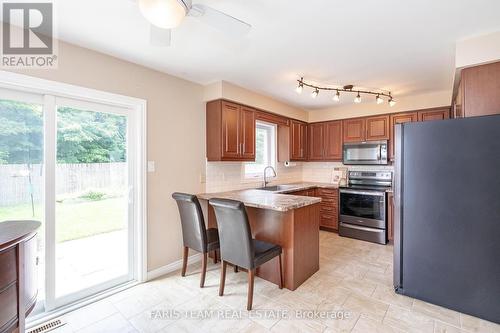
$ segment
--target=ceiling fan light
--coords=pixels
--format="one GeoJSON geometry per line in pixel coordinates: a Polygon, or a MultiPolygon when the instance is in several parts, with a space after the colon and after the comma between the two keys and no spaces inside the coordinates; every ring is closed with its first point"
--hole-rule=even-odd
{"type": "Polygon", "coordinates": [[[385,101],[379,96],[381,95],[377,95],[376,99],[376,103],[379,104],[383,103],[385,101]]]}
{"type": "Polygon", "coordinates": [[[186,8],[177,0],[139,0],[139,8],[144,17],[152,24],[160,28],[167,29],[178,27],[186,15],[186,8]]]}
{"type": "Polygon", "coordinates": [[[317,88],[311,93],[311,97],[314,99],[317,97],[319,93],[319,89],[317,88]]]}
{"type": "Polygon", "coordinates": [[[358,91],[358,93],[354,100],[354,103],[358,103],[357,104],[361,103],[361,97],[359,93],[358,91]]]}
{"type": "Polygon", "coordinates": [[[338,90],[337,90],[336,94],[333,96],[332,100],[336,102],[339,102],[340,100],[340,94],[338,90]]]}

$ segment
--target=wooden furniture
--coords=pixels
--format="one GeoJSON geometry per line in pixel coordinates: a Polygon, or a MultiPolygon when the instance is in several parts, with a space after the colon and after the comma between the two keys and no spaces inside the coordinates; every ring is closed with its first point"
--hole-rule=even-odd
{"type": "Polygon", "coordinates": [[[36,231],[41,226],[40,222],[34,221],[8,221],[0,223],[0,332],[12,332],[16,330],[19,332],[25,332],[25,319],[35,306],[37,294],[37,248],[36,231]]]}
{"type": "Polygon", "coordinates": [[[388,140],[390,135],[389,132],[390,115],[378,115],[369,117],[357,118],[343,120],[343,142],[360,142],[367,141],[388,140]]]}
{"type": "Polygon", "coordinates": [[[307,159],[307,123],[295,120],[290,120],[290,161],[302,161],[307,159]]]}
{"type": "Polygon", "coordinates": [[[489,115],[496,114],[500,114],[500,61],[488,64],[466,68],[461,71],[461,78],[454,104],[454,117],[465,117],[489,115]]]}
{"type": "Polygon", "coordinates": [[[418,112],[418,121],[423,121],[442,120],[449,119],[450,115],[450,108],[448,107],[438,107],[440,108],[435,108],[420,110],[418,112]]]}
{"type": "MultiPolygon", "coordinates": [[[[294,290],[319,270],[319,222],[320,204],[318,203],[286,211],[279,211],[261,208],[246,207],[251,228],[252,236],[256,239],[282,246],[283,286],[288,289],[294,290]]],[[[274,258],[256,269],[256,276],[278,285],[280,281],[280,276],[278,268],[278,258],[274,258]]],[[[207,204],[207,200],[199,199],[208,217],[208,227],[217,227],[216,219],[213,208],[207,204]]]]}
{"type": "Polygon", "coordinates": [[[331,231],[338,231],[338,189],[318,188],[316,192],[318,197],[321,197],[322,200],[320,204],[320,229],[331,231]]]}
{"type": "Polygon", "coordinates": [[[342,160],[342,121],[331,121],[327,122],[313,123],[308,125],[308,140],[309,150],[308,161],[338,161],[342,160]]]}
{"type": "Polygon", "coordinates": [[[218,100],[207,103],[206,114],[207,161],[255,161],[255,109],[244,106],[223,100],[218,100]]]}
{"type": "Polygon", "coordinates": [[[395,125],[401,123],[411,122],[415,122],[418,121],[418,112],[414,111],[415,112],[405,112],[401,113],[393,114],[390,115],[390,132],[389,155],[389,159],[392,160],[394,159],[394,147],[395,129],[395,125]]]}
{"type": "Polygon", "coordinates": [[[392,192],[388,192],[387,195],[387,228],[388,238],[389,242],[392,242],[394,237],[394,197],[392,192]]]}

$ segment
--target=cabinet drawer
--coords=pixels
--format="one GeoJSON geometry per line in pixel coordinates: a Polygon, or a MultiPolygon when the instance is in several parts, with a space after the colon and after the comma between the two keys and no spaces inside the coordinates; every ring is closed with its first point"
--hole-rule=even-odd
{"type": "Polygon", "coordinates": [[[17,283],[13,283],[6,289],[0,293],[0,302],[1,306],[0,315],[0,331],[3,331],[2,328],[5,328],[4,325],[10,326],[16,320],[17,316],[17,283]]]}
{"type": "Polygon", "coordinates": [[[16,280],[16,274],[17,270],[16,265],[16,248],[14,247],[10,249],[0,253],[0,291],[5,287],[12,282],[16,280]]]}
{"type": "Polygon", "coordinates": [[[320,224],[322,225],[335,226],[336,224],[336,216],[332,214],[322,214],[324,213],[320,214],[320,224]]]}

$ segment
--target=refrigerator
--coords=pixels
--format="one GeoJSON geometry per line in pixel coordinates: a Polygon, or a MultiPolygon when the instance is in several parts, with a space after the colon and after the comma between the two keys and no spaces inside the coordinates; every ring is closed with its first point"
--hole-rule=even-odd
{"type": "Polygon", "coordinates": [[[394,286],[397,293],[405,295],[500,324],[500,115],[398,124],[395,130],[394,224],[394,286]]]}

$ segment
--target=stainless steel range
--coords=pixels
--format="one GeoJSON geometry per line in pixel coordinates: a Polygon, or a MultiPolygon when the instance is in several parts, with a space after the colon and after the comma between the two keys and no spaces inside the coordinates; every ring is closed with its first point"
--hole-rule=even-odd
{"type": "Polygon", "coordinates": [[[387,206],[386,191],[392,187],[392,172],[388,171],[350,171],[349,176],[348,187],[340,187],[339,212],[339,235],[368,241],[383,244],[387,244],[387,206]]]}

